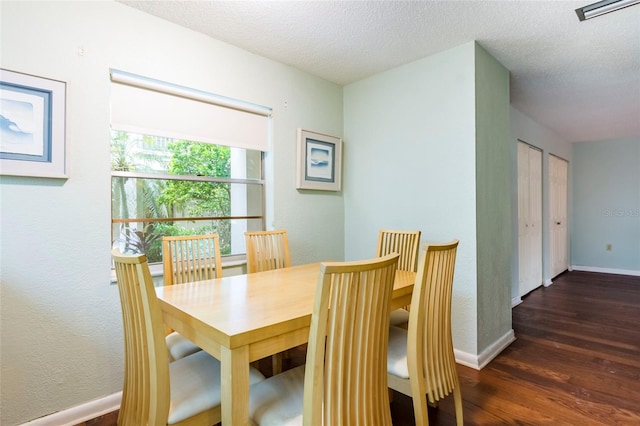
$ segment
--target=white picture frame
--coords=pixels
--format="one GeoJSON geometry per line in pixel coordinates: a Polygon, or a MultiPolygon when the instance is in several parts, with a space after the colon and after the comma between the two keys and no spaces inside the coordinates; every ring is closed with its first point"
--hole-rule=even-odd
{"type": "Polygon", "coordinates": [[[64,82],[3,69],[0,70],[0,175],[7,175],[53,178],[67,178],[66,129],[66,83],[64,82]]]}
{"type": "Polygon", "coordinates": [[[341,191],[342,162],[342,139],[338,137],[315,132],[299,128],[297,134],[297,176],[296,189],[332,191],[341,191]]]}

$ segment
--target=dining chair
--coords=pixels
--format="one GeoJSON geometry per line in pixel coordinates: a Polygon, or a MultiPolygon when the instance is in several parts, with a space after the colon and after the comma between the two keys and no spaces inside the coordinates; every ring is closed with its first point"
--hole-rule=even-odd
{"type": "MultiPolygon", "coordinates": [[[[162,237],[163,257],[164,285],[170,285],[223,277],[222,266],[218,233],[206,235],[170,236],[162,237]]],[[[202,349],[175,331],[168,329],[166,338],[167,346],[172,360],[176,360],[202,349]]]]}
{"type": "Polygon", "coordinates": [[[393,254],[381,258],[352,262],[327,262],[321,264],[311,320],[306,364],[268,378],[251,388],[249,413],[252,421],[259,425],[303,424],[308,425],[391,425],[391,419],[385,360],[388,346],[390,305],[399,254],[393,254]]]}
{"type": "MultiPolygon", "coordinates": [[[[376,256],[383,256],[394,252],[400,254],[398,269],[401,270],[415,272],[416,270],[421,231],[417,230],[413,231],[403,230],[379,229],[376,256]]],[[[399,325],[408,323],[409,317],[408,307],[392,310],[390,318],[390,325],[399,325]]]]}
{"type": "Polygon", "coordinates": [[[247,259],[247,272],[251,273],[272,270],[291,266],[290,254],[286,230],[274,230],[270,231],[263,231],[245,232],[247,259]]]}
{"type": "Polygon", "coordinates": [[[429,244],[422,250],[418,266],[417,276],[412,295],[408,329],[394,326],[390,327],[388,359],[388,379],[389,387],[412,398],[416,425],[428,425],[427,403],[434,405],[441,399],[453,393],[457,425],[463,425],[463,411],[459,380],[456,368],[451,331],[451,306],[453,282],[458,239],[446,244],[429,244]]]}
{"type": "MultiPolygon", "coordinates": [[[[247,255],[247,273],[253,273],[283,268],[291,266],[290,255],[287,235],[286,230],[274,230],[270,231],[259,231],[245,232],[246,247],[247,255]]],[[[272,370],[273,374],[281,373],[282,369],[283,358],[287,357],[287,352],[272,355],[272,370]]]]}
{"type": "MultiPolygon", "coordinates": [[[[121,303],[124,330],[125,360],[123,392],[117,422],[118,426],[158,425],[212,425],[221,422],[221,373],[219,361],[203,350],[170,363],[165,340],[165,326],[145,254],[129,255],[123,254],[117,249],[112,249],[112,256],[114,261],[121,303]]],[[[249,366],[250,370],[250,383],[256,383],[264,379],[264,375],[249,366]]]]}
{"type": "Polygon", "coordinates": [[[169,236],[162,237],[163,247],[163,260],[165,285],[177,284],[223,277],[219,238],[219,234],[209,234],[207,235],[169,236]]]}

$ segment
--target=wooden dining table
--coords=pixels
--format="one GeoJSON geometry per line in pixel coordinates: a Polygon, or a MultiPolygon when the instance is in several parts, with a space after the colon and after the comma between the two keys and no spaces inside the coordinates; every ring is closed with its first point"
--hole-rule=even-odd
{"type": "MultiPolygon", "coordinates": [[[[175,330],[221,361],[221,397],[222,425],[249,425],[249,363],[297,346],[307,342],[314,299],[320,271],[320,262],[250,274],[233,276],[156,288],[165,324],[175,330]]],[[[397,270],[393,292],[392,309],[409,305],[416,273],[397,270]]]]}

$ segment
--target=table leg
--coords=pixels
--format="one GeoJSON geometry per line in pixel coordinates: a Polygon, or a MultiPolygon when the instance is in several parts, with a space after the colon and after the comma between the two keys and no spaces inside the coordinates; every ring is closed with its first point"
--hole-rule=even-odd
{"type": "Polygon", "coordinates": [[[221,347],[221,397],[222,425],[226,426],[229,425],[249,425],[249,350],[248,345],[233,349],[221,347]]]}

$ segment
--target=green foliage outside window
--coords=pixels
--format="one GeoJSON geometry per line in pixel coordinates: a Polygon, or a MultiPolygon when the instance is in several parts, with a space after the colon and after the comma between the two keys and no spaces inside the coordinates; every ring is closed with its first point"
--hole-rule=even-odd
{"type": "MultiPolygon", "coordinates": [[[[166,187],[159,196],[159,202],[184,210],[188,216],[226,216],[230,214],[230,184],[202,182],[180,181],[168,181],[166,187]]],[[[220,177],[230,178],[230,149],[227,147],[208,144],[197,144],[185,141],[177,141],[168,144],[168,149],[171,154],[168,173],[178,175],[220,177]]]]}
{"type": "MultiPolygon", "coordinates": [[[[113,176],[112,181],[112,219],[141,219],[134,224],[121,222],[114,227],[114,238],[125,245],[126,250],[146,253],[149,262],[162,262],[161,236],[219,233],[222,254],[230,254],[230,220],[191,221],[187,220],[176,221],[172,218],[230,217],[231,194],[229,182],[210,182],[113,176]]],[[[138,173],[151,173],[182,176],[204,176],[218,178],[231,178],[230,147],[148,136],[133,135],[123,132],[112,132],[112,171],[138,173]]]]}

